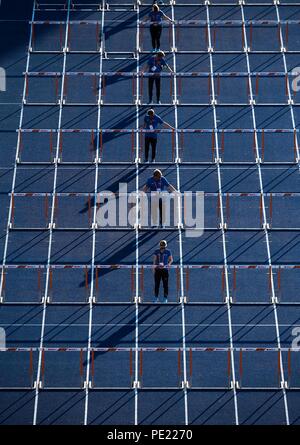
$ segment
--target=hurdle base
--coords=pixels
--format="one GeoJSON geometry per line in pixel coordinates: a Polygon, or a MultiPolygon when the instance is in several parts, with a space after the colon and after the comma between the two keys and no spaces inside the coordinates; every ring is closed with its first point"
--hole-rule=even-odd
{"type": "Polygon", "coordinates": [[[227,304],[229,303],[230,304],[234,303],[233,302],[232,298],[230,295],[229,297],[227,296],[224,301],[226,305],[227,304]]]}
{"type": "Polygon", "coordinates": [[[43,387],[42,381],[34,381],[33,385],[33,389],[42,389],[43,387]]]}
{"type": "Polygon", "coordinates": [[[179,303],[182,304],[182,303],[186,304],[188,301],[187,302],[187,297],[185,296],[179,298],[179,303]]]}
{"type": "Polygon", "coordinates": [[[50,297],[48,296],[43,296],[41,300],[41,303],[44,304],[49,304],[50,302],[50,297]]]}

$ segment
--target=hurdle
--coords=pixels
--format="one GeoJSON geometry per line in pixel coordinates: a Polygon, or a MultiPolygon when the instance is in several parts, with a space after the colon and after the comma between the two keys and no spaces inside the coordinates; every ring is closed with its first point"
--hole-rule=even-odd
{"type": "Polygon", "coordinates": [[[50,390],[67,389],[71,388],[76,389],[82,389],[85,387],[84,382],[84,354],[85,348],[79,348],[57,347],[51,348],[44,347],[40,349],[41,353],[41,366],[40,381],[36,383],[40,389],[45,391],[50,390]],[[57,385],[49,385],[47,378],[47,370],[55,370],[56,376],[59,372],[57,365],[59,363],[59,359],[55,360],[55,365],[53,361],[49,361],[49,356],[56,354],[76,354],[75,358],[76,358],[75,362],[77,370],[76,373],[76,387],[71,387],[67,385],[55,386],[57,385]],[[45,357],[48,356],[48,359],[45,357]]]}
{"type": "MultiPolygon", "coordinates": [[[[232,371],[232,363],[231,354],[232,350],[229,348],[207,347],[190,347],[187,352],[188,354],[188,388],[197,390],[201,389],[206,390],[212,389],[213,390],[221,389],[226,390],[233,390],[232,371]],[[226,359],[224,356],[224,368],[221,376],[223,382],[224,378],[224,385],[213,386],[209,386],[204,384],[199,385],[195,385],[195,379],[199,377],[199,369],[195,376],[196,361],[195,359],[198,354],[203,355],[207,354],[212,356],[214,355],[221,354],[226,355],[226,359]]],[[[201,376],[204,377],[203,383],[206,381],[207,375],[204,375],[204,371],[202,369],[201,376]]],[[[206,369],[207,373],[209,374],[209,369],[206,369]]]]}
{"type": "MultiPolygon", "coordinates": [[[[254,385],[246,386],[243,385],[244,373],[244,355],[247,353],[260,354],[273,352],[277,354],[277,363],[275,372],[277,376],[278,383],[277,387],[271,387],[267,389],[279,389],[286,386],[286,382],[281,382],[281,353],[282,349],[268,348],[240,348],[239,353],[239,389],[243,389],[245,390],[249,389],[258,390],[265,390],[265,387],[255,386],[254,385]]],[[[255,359],[252,360],[255,361],[255,359]]]]}
{"type": "Polygon", "coordinates": [[[6,348],[0,348],[0,354],[7,354],[5,360],[7,364],[7,368],[11,374],[14,372],[14,366],[18,366],[24,370],[24,382],[26,384],[21,386],[16,384],[12,386],[1,386],[0,390],[31,390],[35,388],[34,376],[34,372],[33,353],[35,352],[35,348],[25,348],[10,347],[6,348]],[[12,364],[10,363],[10,359],[15,353],[18,357],[16,361],[12,364]],[[23,360],[19,360],[21,356],[24,356],[23,360]],[[25,373],[28,375],[25,380],[25,373]]]}
{"type": "MultiPolygon", "coordinates": [[[[174,356],[174,372],[176,368],[176,378],[177,382],[176,386],[169,386],[166,388],[183,388],[189,386],[189,382],[184,382],[182,378],[183,374],[182,358],[183,350],[182,348],[156,347],[142,347],[138,349],[138,382],[134,382],[134,386],[140,388],[149,388],[158,389],[164,387],[164,386],[148,386],[145,380],[145,369],[147,369],[145,363],[145,355],[152,354],[161,355],[166,356],[172,352],[174,356]]],[[[159,363],[165,359],[163,358],[159,358],[159,363]]],[[[158,370],[160,368],[155,368],[158,370]]],[[[154,363],[154,357],[153,360],[154,363]]],[[[174,379],[175,382],[175,376],[174,379]]]]}

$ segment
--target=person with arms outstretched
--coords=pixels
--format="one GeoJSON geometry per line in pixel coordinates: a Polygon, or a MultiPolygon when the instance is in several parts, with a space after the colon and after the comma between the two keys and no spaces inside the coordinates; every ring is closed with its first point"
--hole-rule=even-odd
{"type": "Polygon", "coordinates": [[[168,293],[169,267],[172,263],[173,259],[171,251],[167,247],[167,240],[161,240],[159,244],[159,249],[155,250],[153,258],[155,288],[154,293],[154,302],[158,302],[159,296],[160,282],[162,281],[163,285],[164,295],[164,302],[167,303],[168,301],[168,293]]]}
{"type": "Polygon", "coordinates": [[[164,121],[157,115],[153,109],[149,109],[144,119],[144,123],[143,128],[150,131],[145,133],[145,162],[148,163],[150,145],[152,148],[152,162],[155,162],[157,142],[158,138],[155,130],[156,130],[159,124],[167,128],[174,130],[175,129],[171,125],[164,121]]]}

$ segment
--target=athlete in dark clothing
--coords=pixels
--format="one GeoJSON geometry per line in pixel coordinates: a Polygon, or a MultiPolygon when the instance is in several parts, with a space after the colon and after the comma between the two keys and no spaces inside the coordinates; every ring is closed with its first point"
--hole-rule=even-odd
{"type": "Polygon", "coordinates": [[[159,51],[160,49],[160,39],[162,31],[162,23],[163,19],[167,20],[171,22],[172,22],[172,18],[171,20],[167,15],[162,12],[157,4],[158,3],[153,3],[152,11],[149,15],[149,19],[151,23],[150,26],[150,30],[152,42],[152,46],[154,51],[159,51]]]}
{"type": "Polygon", "coordinates": [[[162,195],[161,192],[164,192],[165,189],[172,193],[173,192],[178,193],[174,186],[170,184],[166,178],[162,174],[161,170],[157,169],[153,171],[153,176],[149,178],[143,188],[144,193],[151,192],[151,219],[153,228],[158,228],[159,223],[164,229],[166,225],[165,208],[163,205],[162,195]],[[158,218],[158,212],[159,214],[159,221],[158,218]]]}
{"type": "Polygon", "coordinates": [[[167,240],[161,240],[159,244],[159,249],[155,250],[153,259],[155,288],[154,294],[155,294],[154,298],[154,302],[158,302],[159,290],[161,281],[163,282],[164,296],[164,302],[167,303],[168,299],[168,285],[169,273],[168,268],[172,264],[173,260],[171,251],[167,249],[167,240]]]}
{"type": "Polygon", "coordinates": [[[150,131],[145,133],[145,162],[148,162],[149,153],[150,145],[152,148],[152,162],[155,162],[156,153],[157,139],[157,134],[155,131],[160,123],[167,128],[174,129],[171,125],[164,121],[157,115],[155,113],[153,109],[149,109],[144,119],[144,124],[143,128],[150,131]]]}
{"type": "Polygon", "coordinates": [[[173,72],[169,65],[168,65],[164,59],[165,55],[163,51],[159,51],[158,53],[151,57],[148,61],[147,66],[141,70],[142,75],[147,68],[150,75],[149,78],[148,90],[149,94],[149,104],[153,103],[152,102],[153,92],[154,81],[156,85],[156,89],[157,103],[160,104],[161,78],[160,74],[165,66],[167,67],[172,74],[173,72]]]}

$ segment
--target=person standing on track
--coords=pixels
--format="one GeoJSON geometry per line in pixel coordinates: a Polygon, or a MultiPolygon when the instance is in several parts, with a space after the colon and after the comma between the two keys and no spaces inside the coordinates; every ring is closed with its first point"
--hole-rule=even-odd
{"type": "Polygon", "coordinates": [[[150,144],[152,148],[152,162],[155,162],[156,153],[157,139],[157,135],[156,130],[159,124],[163,125],[167,128],[174,129],[171,125],[164,121],[157,115],[155,113],[153,109],[149,109],[144,119],[144,123],[143,128],[150,131],[145,133],[145,162],[149,163],[148,159],[149,155],[150,144]]]}
{"type": "Polygon", "coordinates": [[[172,74],[173,72],[169,65],[165,62],[165,53],[162,51],[158,51],[155,55],[151,56],[145,68],[141,70],[141,74],[143,74],[147,68],[150,75],[149,78],[148,88],[149,98],[149,104],[152,104],[154,81],[157,87],[156,88],[157,104],[161,104],[160,100],[161,86],[161,73],[164,67],[167,67],[172,74]]]}
{"type": "Polygon", "coordinates": [[[155,289],[154,294],[155,294],[154,298],[154,302],[158,302],[160,283],[162,280],[164,292],[164,302],[167,303],[168,301],[168,289],[169,271],[169,267],[172,263],[173,259],[171,251],[167,247],[167,240],[161,240],[159,244],[159,249],[155,250],[153,258],[154,273],[155,289]]]}
{"type": "Polygon", "coordinates": [[[165,229],[165,215],[163,203],[163,200],[160,194],[166,187],[169,192],[173,192],[177,193],[177,191],[167,180],[162,174],[161,170],[157,169],[153,171],[153,176],[148,179],[143,189],[144,193],[151,192],[151,213],[152,227],[157,229],[159,225],[165,229]],[[159,224],[158,221],[158,212],[159,214],[159,224]]]}
{"type": "Polygon", "coordinates": [[[164,19],[173,23],[172,19],[162,12],[156,2],[153,3],[152,11],[149,15],[149,19],[151,23],[150,26],[150,31],[152,43],[153,51],[159,51],[160,49],[160,41],[162,30],[162,23],[163,19],[164,19]]]}

